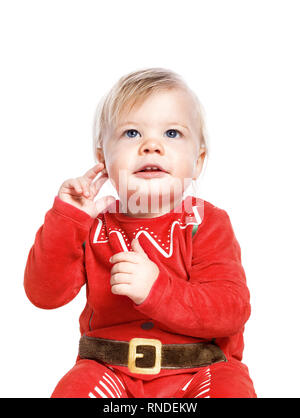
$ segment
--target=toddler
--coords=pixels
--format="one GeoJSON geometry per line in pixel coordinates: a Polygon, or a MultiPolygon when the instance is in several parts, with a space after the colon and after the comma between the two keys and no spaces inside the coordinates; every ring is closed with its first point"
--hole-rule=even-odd
{"type": "Polygon", "coordinates": [[[46,213],[44,223],[37,232],[25,268],[24,285],[27,296],[36,307],[51,309],[67,304],[77,295],[82,286],[86,285],[87,303],[80,317],[80,338],[78,355],[74,367],[59,381],[52,394],[53,398],[175,398],[257,397],[246,366],[242,362],[244,326],[250,315],[249,293],[241,260],[241,252],[227,212],[196,196],[182,197],[188,186],[199,177],[208,151],[202,107],[196,95],[178,74],[164,68],[149,68],[130,73],[122,77],[104,97],[97,108],[94,130],[94,151],[97,164],[80,177],[66,180],[61,186],[50,210],[46,213]],[[116,189],[119,199],[107,196],[94,200],[108,178],[116,189]]]}

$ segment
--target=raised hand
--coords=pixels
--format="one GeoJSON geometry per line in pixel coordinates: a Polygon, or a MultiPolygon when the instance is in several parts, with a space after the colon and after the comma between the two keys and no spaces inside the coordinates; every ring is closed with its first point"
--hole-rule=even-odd
{"type": "Polygon", "coordinates": [[[108,175],[103,163],[99,163],[86,172],[83,176],[66,180],[61,186],[58,192],[58,197],[65,202],[68,203],[85,212],[94,218],[112,203],[116,200],[113,196],[105,196],[94,202],[94,198],[99,192],[104,183],[108,180],[108,175]],[[102,175],[95,181],[96,176],[102,171],[102,175]]]}

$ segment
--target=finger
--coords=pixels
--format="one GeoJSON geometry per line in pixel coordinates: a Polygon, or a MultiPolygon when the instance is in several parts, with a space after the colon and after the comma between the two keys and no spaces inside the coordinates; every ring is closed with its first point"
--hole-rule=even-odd
{"type": "Polygon", "coordinates": [[[147,255],[144,250],[140,244],[138,239],[134,238],[131,243],[131,246],[134,251],[141,254],[143,256],[147,256],[147,255]]]}
{"type": "Polygon", "coordinates": [[[82,190],[82,193],[86,198],[91,196],[90,186],[87,182],[83,177],[80,177],[76,179],[78,182],[82,190]]]}
{"type": "Polygon", "coordinates": [[[66,180],[63,187],[68,189],[73,193],[77,194],[78,195],[82,195],[83,191],[82,187],[80,183],[77,179],[68,179],[70,180],[66,180]]]}
{"type": "Polygon", "coordinates": [[[97,193],[96,194],[96,189],[94,184],[92,183],[90,186],[90,191],[93,197],[95,197],[97,193]]]}
{"type": "Polygon", "coordinates": [[[95,189],[95,193],[97,194],[100,190],[103,185],[108,179],[108,174],[104,173],[98,179],[94,181],[93,185],[95,189]]]}
{"type": "Polygon", "coordinates": [[[94,199],[96,197],[104,183],[108,180],[108,175],[101,175],[98,179],[91,183],[87,182],[87,184],[89,187],[90,192],[92,195],[94,199]]]}
{"type": "Polygon", "coordinates": [[[104,165],[103,163],[99,163],[85,173],[82,177],[84,177],[87,181],[91,182],[97,175],[100,172],[104,169],[104,165]]]}
{"type": "Polygon", "coordinates": [[[134,263],[124,262],[117,262],[119,263],[115,263],[111,270],[111,275],[113,275],[119,273],[129,273],[129,274],[133,272],[132,265],[134,263]]]}
{"type": "MultiPolygon", "coordinates": [[[[93,196],[93,198],[97,195],[101,187],[98,188],[96,184],[96,182],[92,183],[90,186],[90,190],[93,196]]],[[[103,182],[104,184],[104,181],[103,182]]]]}
{"type": "Polygon", "coordinates": [[[116,284],[118,285],[113,285],[111,288],[111,292],[114,294],[121,295],[125,295],[129,294],[130,290],[130,285],[128,284],[116,284]]]}
{"type": "Polygon", "coordinates": [[[132,281],[132,275],[122,273],[118,273],[118,274],[113,275],[110,280],[110,283],[113,287],[113,285],[122,284],[130,284],[132,281]]]}
{"type": "Polygon", "coordinates": [[[139,264],[141,259],[139,254],[134,252],[128,252],[122,252],[114,254],[109,260],[112,264],[113,263],[124,261],[129,262],[136,264],[139,264]]]}

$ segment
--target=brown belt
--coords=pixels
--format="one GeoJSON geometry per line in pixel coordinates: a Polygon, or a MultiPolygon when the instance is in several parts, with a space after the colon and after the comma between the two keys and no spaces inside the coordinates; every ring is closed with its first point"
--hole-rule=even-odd
{"type": "Polygon", "coordinates": [[[211,364],[227,360],[222,350],[216,344],[210,343],[169,344],[163,344],[157,339],[134,338],[127,342],[84,336],[81,337],[79,344],[79,356],[83,359],[90,359],[114,365],[127,366],[130,372],[134,373],[149,374],[156,374],[160,372],[160,369],[174,369],[203,367],[211,364]]]}

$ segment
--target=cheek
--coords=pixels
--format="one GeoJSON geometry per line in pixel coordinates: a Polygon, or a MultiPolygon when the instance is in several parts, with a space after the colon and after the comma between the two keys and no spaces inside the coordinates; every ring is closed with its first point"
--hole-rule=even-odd
{"type": "Polygon", "coordinates": [[[130,166],[132,166],[129,153],[124,147],[116,149],[112,147],[109,154],[109,157],[106,162],[108,172],[110,180],[114,187],[115,187],[118,192],[120,188],[124,188],[128,181],[128,175],[129,175],[128,171],[130,166]]]}
{"type": "Polygon", "coordinates": [[[196,150],[192,143],[186,142],[188,143],[181,143],[173,150],[176,151],[172,153],[171,158],[173,160],[176,171],[179,172],[183,174],[187,174],[192,173],[195,166],[196,154],[196,150]]]}
{"type": "Polygon", "coordinates": [[[195,166],[195,162],[192,158],[188,158],[184,159],[182,158],[178,160],[176,165],[175,170],[177,176],[183,178],[188,178],[193,176],[193,174],[195,166]]]}
{"type": "Polygon", "coordinates": [[[107,153],[106,164],[108,172],[111,177],[115,177],[119,170],[123,168],[124,168],[126,159],[124,159],[124,153],[123,153],[118,149],[111,147],[107,153]]]}

